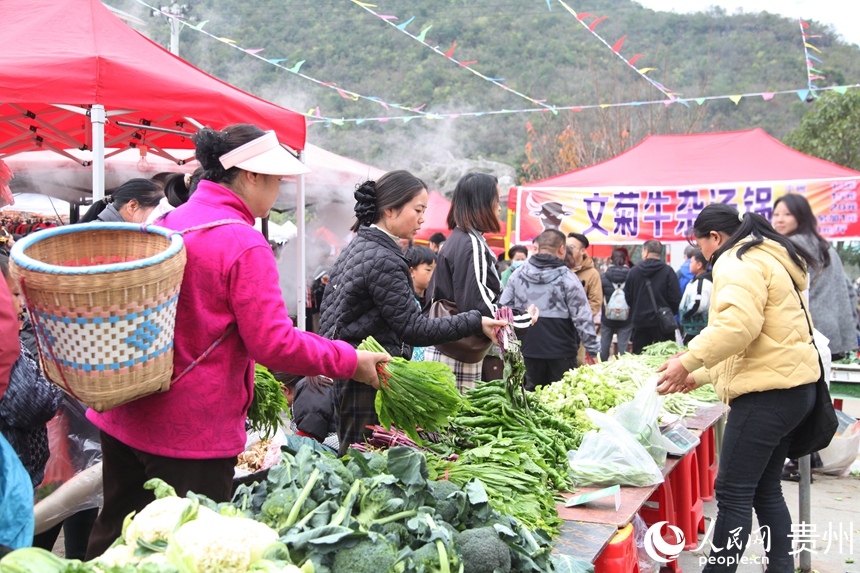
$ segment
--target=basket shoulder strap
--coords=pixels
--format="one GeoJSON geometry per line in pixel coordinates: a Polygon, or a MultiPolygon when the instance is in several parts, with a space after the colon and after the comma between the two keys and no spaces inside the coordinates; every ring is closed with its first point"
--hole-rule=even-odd
{"type": "MultiPolygon", "coordinates": [[[[200,224],[178,232],[183,235],[193,232],[209,229],[228,224],[238,224],[250,227],[254,227],[245,221],[238,219],[222,219],[216,221],[200,224]]],[[[170,212],[163,214],[149,224],[141,224],[141,231],[148,232],[148,227],[152,225],[158,225],[170,212]]]]}
{"type": "Polygon", "coordinates": [[[236,325],[234,322],[228,326],[224,333],[207,348],[199,357],[194,360],[177,376],[171,381],[171,387],[197,366],[200,362],[207,358],[212,351],[223,342],[230,333],[235,329],[236,325]]]}

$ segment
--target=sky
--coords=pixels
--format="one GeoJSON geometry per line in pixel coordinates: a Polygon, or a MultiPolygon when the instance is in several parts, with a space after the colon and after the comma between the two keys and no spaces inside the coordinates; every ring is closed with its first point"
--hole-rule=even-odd
{"type": "Polygon", "coordinates": [[[729,15],[742,8],[744,12],[756,12],[765,11],[793,18],[813,19],[819,22],[832,25],[845,41],[860,45],[860,1],[855,0],[693,0],[637,0],[641,5],[655,10],[672,11],[683,13],[702,11],[711,6],[723,7],[729,15]]]}

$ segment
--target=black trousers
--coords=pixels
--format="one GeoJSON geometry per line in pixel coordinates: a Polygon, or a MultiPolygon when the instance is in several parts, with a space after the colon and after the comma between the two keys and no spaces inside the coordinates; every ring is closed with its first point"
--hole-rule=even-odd
{"type": "Polygon", "coordinates": [[[100,432],[103,457],[104,506],[95,523],[87,549],[87,561],[102,554],[121,535],[123,522],[126,516],[133,511],[139,512],[154,499],[153,491],[142,488],[145,482],[153,478],[160,478],[173,487],[179,496],[184,496],[189,490],[206,496],[217,502],[229,501],[232,494],[232,480],[237,457],[209,459],[183,459],[160,456],[140,451],[123,443],[104,432],[100,432]]]}
{"type": "Polygon", "coordinates": [[[631,339],[632,345],[632,354],[640,354],[644,347],[654,343],[666,341],[675,341],[675,333],[665,333],[658,327],[644,327],[634,326],[631,339]]]}
{"type": "Polygon", "coordinates": [[[89,538],[99,511],[97,507],[79,511],[47,531],[34,536],[33,546],[42,548],[51,552],[62,529],[64,536],[65,558],[84,560],[86,555],[89,538]]]}
{"type": "MultiPolygon", "coordinates": [[[[810,383],[792,388],[753,392],[736,397],[732,402],[726,425],[715,488],[718,512],[711,540],[712,548],[702,573],[735,573],[752,531],[752,511],[755,510],[761,530],[769,539],[767,573],[790,573],[794,571],[791,518],[782,493],[780,477],[784,461],[797,427],[810,413],[815,402],[815,383],[810,383]]],[[[766,544],[761,543],[752,550],[760,555],[766,544]]]]}
{"type": "Polygon", "coordinates": [[[529,391],[533,391],[539,386],[547,385],[559,380],[563,377],[564,373],[577,367],[576,357],[551,359],[533,358],[524,357],[524,362],[526,370],[525,380],[525,388],[529,391]]]}

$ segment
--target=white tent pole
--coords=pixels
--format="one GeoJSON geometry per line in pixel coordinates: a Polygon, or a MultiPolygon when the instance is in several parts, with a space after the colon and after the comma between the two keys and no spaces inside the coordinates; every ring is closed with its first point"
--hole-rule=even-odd
{"type": "Polygon", "coordinates": [[[90,119],[92,126],[93,163],[92,167],[93,189],[93,202],[103,199],[105,195],[105,168],[104,127],[106,120],[106,113],[103,105],[97,104],[92,106],[90,114],[90,119]]]}
{"type": "MultiPolygon", "coordinates": [[[[296,327],[300,330],[306,330],[307,303],[307,294],[306,257],[305,248],[305,178],[304,174],[299,174],[297,181],[297,207],[296,211],[297,243],[297,287],[297,307],[296,311],[297,321],[296,327]]],[[[298,157],[300,161],[304,162],[304,151],[299,151],[298,157]]]]}

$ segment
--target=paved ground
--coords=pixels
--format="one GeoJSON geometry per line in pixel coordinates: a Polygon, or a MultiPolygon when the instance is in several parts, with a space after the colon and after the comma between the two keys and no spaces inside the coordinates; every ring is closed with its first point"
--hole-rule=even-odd
{"type": "MultiPolygon", "coordinates": [[[[818,534],[816,552],[812,554],[812,569],[821,573],[860,573],[860,479],[850,477],[840,478],[815,474],[811,487],[812,524],[816,529],[809,532],[813,538],[818,534]],[[842,532],[841,548],[838,539],[840,527],[842,532]]],[[[798,523],[799,507],[798,496],[799,484],[783,481],[783,492],[794,523],[798,523]]],[[[678,559],[683,573],[694,573],[703,570],[699,560],[702,555],[692,552],[683,552],[678,559]]],[[[845,401],[843,410],[856,418],[860,416],[860,400],[845,401]]],[[[742,564],[737,569],[738,573],[762,573],[762,566],[759,562],[742,564]]],[[[716,501],[704,504],[705,519],[713,519],[716,515],[716,501]]],[[[756,553],[761,556],[761,544],[747,551],[746,557],[756,553]]]]}

